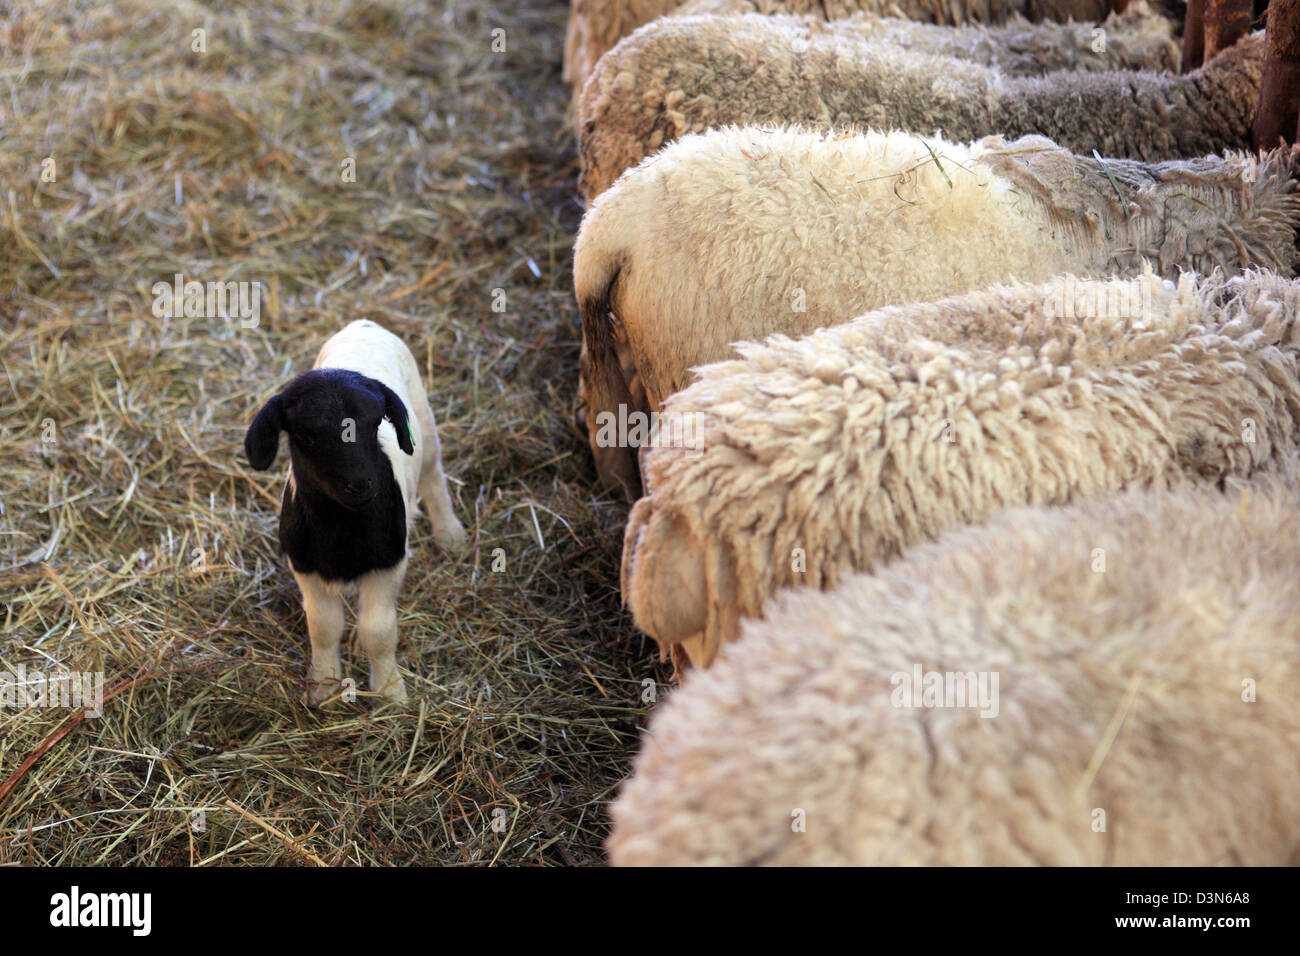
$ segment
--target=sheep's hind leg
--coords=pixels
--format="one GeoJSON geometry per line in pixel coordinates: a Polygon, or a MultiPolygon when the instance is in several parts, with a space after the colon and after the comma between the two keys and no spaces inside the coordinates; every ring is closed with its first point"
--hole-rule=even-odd
{"type": "Polygon", "coordinates": [[[414,404],[423,436],[422,463],[418,489],[420,497],[428,510],[433,527],[435,540],[440,547],[449,551],[458,549],[466,541],[466,534],[454,511],[442,466],[440,442],[438,438],[435,419],[432,410],[427,401],[415,400],[414,404]]]}
{"type": "Polygon", "coordinates": [[[312,651],[308,677],[308,700],[315,706],[340,693],[342,685],[342,675],[339,651],[345,628],[344,609],[341,595],[329,589],[317,574],[300,574],[294,573],[301,591],[312,651]]]}
{"type": "Polygon", "coordinates": [[[359,639],[371,662],[370,689],[389,700],[405,700],[407,695],[404,682],[397,668],[395,653],[398,639],[396,602],[400,592],[408,561],[404,559],[392,568],[369,573],[360,579],[360,612],[358,628],[359,639]]]}

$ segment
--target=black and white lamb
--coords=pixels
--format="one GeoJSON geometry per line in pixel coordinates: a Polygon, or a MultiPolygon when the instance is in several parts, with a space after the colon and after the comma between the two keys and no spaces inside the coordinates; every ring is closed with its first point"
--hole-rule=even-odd
{"type": "Polygon", "coordinates": [[[412,353],[400,339],[372,321],[354,321],[324,344],[312,370],[297,377],[260,409],[245,436],[245,450],[252,467],[266,471],[276,458],[280,431],[288,433],[291,465],[282,499],[279,539],[301,591],[312,649],[308,698],[319,704],[337,694],[343,684],[339,648],[345,629],[343,591],[353,585],[360,591],[358,636],[371,662],[370,689],[388,699],[403,700],[407,691],[394,659],[397,640],[396,602],[407,567],[407,539],[414,519],[416,493],[429,509],[437,544],[450,551],[464,542],[465,533],[453,510],[443,471],[436,424],[412,353]]]}

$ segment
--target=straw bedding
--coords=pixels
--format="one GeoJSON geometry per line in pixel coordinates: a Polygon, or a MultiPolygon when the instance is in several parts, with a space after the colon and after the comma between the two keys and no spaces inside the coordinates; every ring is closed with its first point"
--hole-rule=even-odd
{"type": "MultiPolygon", "coordinates": [[[[0,34],[0,503],[0,666],[104,672],[104,715],[79,721],[62,708],[0,709],[0,864],[580,864],[600,861],[607,802],[626,768],[646,711],[643,681],[665,679],[617,607],[618,505],[595,497],[590,462],[566,418],[576,377],[578,333],[570,292],[570,243],[580,214],[560,70],[566,9],[562,2],[451,0],[447,3],[276,0],[239,6],[113,0],[103,3],[18,2],[0,34]],[[306,633],[295,589],[274,544],[281,473],[253,474],[240,452],[243,431],[261,401],[306,367],[326,336],[354,318],[371,318],[405,338],[417,357],[436,412],[455,506],[472,538],[465,556],[450,561],[434,547],[427,518],[417,522],[398,624],[412,701],[394,707],[365,699],[314,712],[302,703],[306,633]],[[227,317],[154,315],[153,286],[184,279],[262,283],[257,327],[227,317]],[[492,50],[495,28],[504,29],[505,53],[492,50]]],[[[350,642],[343,656],[350,675],[364,677],[364,655],[350,642]]]]}

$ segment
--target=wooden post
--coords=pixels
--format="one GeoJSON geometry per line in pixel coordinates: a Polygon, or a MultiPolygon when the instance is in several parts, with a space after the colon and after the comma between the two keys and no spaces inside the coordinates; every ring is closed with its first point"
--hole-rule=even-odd
{"type": "Polygon", "coordinates": [[[1204,0],[1188,0],[1184,30],[1182,72],[1189,72],[1201,66],[1203,62],[1204,44],[1204,0]]]}
{"type": "Polygon", "coordinates": [[[1253,15],[1253,0],[1203,0],[1203,61],[1209,61],[1220,51],[1232,45],[1248,33],[1253,15]]]}
{"type": "Polygon", "coordinates": [[[1268,10],[1265,52],[1259,106],[1253,130],[1256,148],[1274,148],[1282,142],[1295,143],[1300,119],[1300,0],[1272,0],[1268,10]]]}

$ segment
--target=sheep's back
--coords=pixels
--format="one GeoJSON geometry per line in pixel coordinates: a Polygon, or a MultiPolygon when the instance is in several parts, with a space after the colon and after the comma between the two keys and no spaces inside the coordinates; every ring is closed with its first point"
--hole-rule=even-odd
{"type": "Polygon", "coordinates": [[[695,672],[657,712],[631,776],[612,808],[611,860],[616,864],[1063,865],[1293,864],[1300,816],[1300,578],[1300,525],[1295,492],[1270,483],[1226,496],[1212,490],[1116,495],[1062,509],[1016,509],[979,528],[955,530],[875,575],[855,576],[830,593],[787,592],[709,671],[695,672]],[[927,671],[996,673],[1000,684],[997,717],[981,718],[977,710],[895,707],[892,696],[918,664],[927,671]]]}
{"type": "MultiPolygon", "coordinates": [[[[1082,264],[1054,239],[1039,207],[973,161],[966,147],[904,135],[872,133],[839,139],[787,130],[761,133],[735,128],[680,142],[673,150],[641,166],[592,206],[582,232],[631,231],[636,239],[618,250],[630,257],[619,280],[615,306],[652,408],[686,384],[689,367],[727,357],[730,343],[780,332],[797,334],[846,320],[852,314],[895,303],[929,300],[1011,278],[1042,279],[1082,264]]],[[[583,238],[579,241],[579,256],[611,251],[583,238]]]]}
{"type": "Polygon", "coordinates": [[[875,569],[918,542],[959,524],[978,523],[1006,506],[1063,504],[1083,496],[1132,487],[1161,487],[1247,476],[1296,451],[1300,396],[1294,318],[1300,311],[1300,284],[1266,273],[1252,273],[1237,280],[1183,278],[1177,287],[1152,275],[1130,281],[1061,279],[1038,286],[993,289],[941,301],[890,308],[806,337],[738,346],[742,358],[702,368],[693,384],[665,402],[664,416],[696,423],[694,447],[652,446],[641,451],[647,505],[638,507],[626,531],[624,592],[639,625],[658,638],[649,625],[680,598],[658,588],[651,571],[668,562],[658,551],[673,550],[681,567],[701,569],[708,595],[693,613],[674,612],[703,632],[704,664],[736,633],[735,618],[758,616],[767,598],[780,587],[832,588],[845,574],[875,569]]]}

